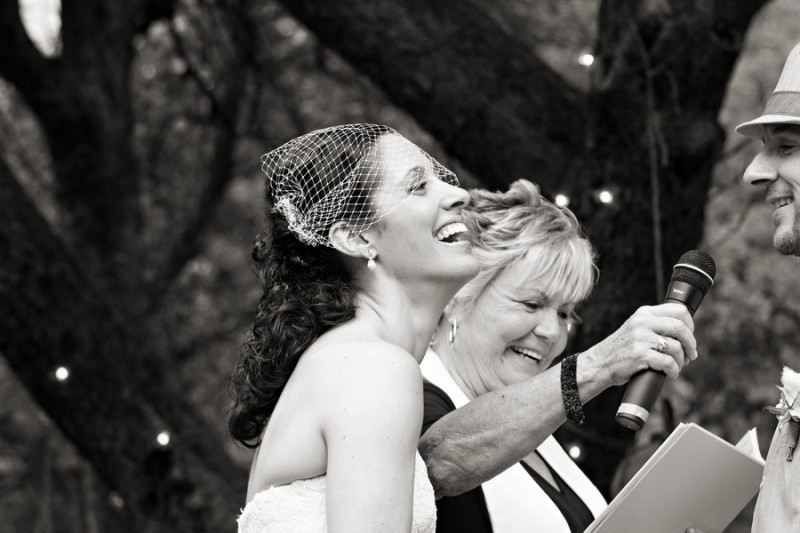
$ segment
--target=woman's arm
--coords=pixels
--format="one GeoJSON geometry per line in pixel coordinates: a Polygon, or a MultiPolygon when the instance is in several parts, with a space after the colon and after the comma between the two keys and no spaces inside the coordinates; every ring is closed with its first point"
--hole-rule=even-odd
{"type": "Polygon", "coordinates": [[[419,367],[411,355],[395,347],[380,343],[360,343],[355,351],[350,345],[337,370],[330,378],[332,385],[330,397],[324,399],[328,406],[324,414],[323,433],[327,448],[327,511],[328,531],[332,533],[358,531],[407,532],[411,530],[416,446],[422,415],[422,383],[419,367]]]}
{"type": "MultiPolygon", "coordinates": [[[[464,406],[449,413],[433,424],[420,438],[419,450],[427,465],[437,498],[458,495],[477,486],[498,474],[528,455],[561,425],[566,418],[560,391],[560,364],[528,380],[483,395],[464,406]]],[[[589,384],[581,380],[582,372],[580,362],[577,369],[582,401],[589,384]]]]}
{"type": "MultiPolygon", "coordinates": [[[[438,420],[420,437],[419,450],[426,463],[437,497],[450,496],[460,494],[490,479],[530,454],[567,419],[561,393],[560,364],[532,378],[483,395],[438,420]]],[[[625,384],[635,372],[647,368],[663,371],[674,379],[686,361],[696,358],[696,345],[692,333],[693,323],[684,306],[677,304],[665,304],[655,307],[642,307],[612,335],[579,356],[576,375],[581,402],[585,403],[610,386],[625,384]],[[675,347],[672,354],[662,354],[654,350],[659,334],[679,340],[682,349],[675,347]]]]}

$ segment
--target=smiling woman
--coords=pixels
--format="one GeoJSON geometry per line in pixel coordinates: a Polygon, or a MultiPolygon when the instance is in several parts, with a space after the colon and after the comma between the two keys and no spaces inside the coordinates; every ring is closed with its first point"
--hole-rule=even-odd
{"type": "Polygon", "coordinates": [[[519,532],[581,533],[606,505],[602,495],[551,435],[566,418],[581,424],[583,417],[582,404],[606,388],[624,383],[637,371],[651,366],[675,376],[687,358],[696,357],[689,313],[678,303],[640,309],[615,334],[586,352],[555,362],[565,349],[569,328],[578,321],[574,309],[590,295],[596,276],[592,248],[571,211],[543,199],[535,185],[520,179],[506,192],[471,191],[472,202],[463,214],[481,272],[457,294],[448,306],[421,366],[425,377],[425,413],[420,448],[438,495],[438,532],[519,532]],[[664,354],[656,350],[660,336],[679,339],[664,354]]]}
{"type": "Polygon", "coordinates": [[[454,236],[462,225],[461,212],[470,199],[453,174],[390,127],[367,124],[350,124],[315,131],[287,142],[263,157],[271,231],[259,237],[252,252],[264,290],[252,332],[247,338],[233,382],[234,403],[229,428],[235,440],[255,449],[245,507],[239,519],[240,533],[271,531],[334,531],[433,532],[435,525],[434,494],[416,447],[422,416],[422,380],[418,366],[446,303],[479,269],[468,242],[443,242],[438,236],[454,236]]]}
{"type": "Polygon", "coordinates": [[[455,321],[461,328],[456,340],[442,345],[440,356],[448,367],[456,369],[456,380],[464,385],[469,396],[474,397],[546,371],[566,347],[568,329],[577,319],[574,308],[589,296],[594,284],[595,270],[591,245],[582,235],[579,225],[571,214],[540,197],[535,187],[527,181],[517,181],[507,195],[528,199],[518,206],[494,205],[491,194],[476,194],[467,216],[479,232],[473,252],[483,265],[480,274],[463,288],[448,306],[447,315],[451,324],[455,321]],[[449,348],[462,345],[464,352],[453,358],[449,348]]]}
{"type": "MultiPolygon", "coordinates": [[[[564,350],[570,326],[577,320],[574,308],[591,294],[596,274],[592,248],[572,214],[541,197],[537,188],[529,182],[520,179],[505,194],[474,191],[472,204],[465,214],[470,226],[475,227],[474,253],[483,265],[480,274],[465,286],[451,302],[422,365],[424,375],[431,383],[425,388],[426,402],[425,427],[429,426],[449,411],[483,395],[523,381],[547,370],[564,350]]],[[[518,464],[504,471],[479,488],[457,498],[445,498],[439,502],[439,531],[512,531],[534,521],[541,526],[540,531],[582,531],[605,505],[603,497],[557,444],[548,441],[518,464]],[[471,525],[464,530],[466,519],[471,525]]]]}

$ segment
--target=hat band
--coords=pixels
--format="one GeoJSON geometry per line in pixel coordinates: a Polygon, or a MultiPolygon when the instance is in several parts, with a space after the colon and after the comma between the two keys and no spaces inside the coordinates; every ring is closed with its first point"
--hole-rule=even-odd
{"type": "Polygon", "coordinates": [[[766,103],[763,115],[783,115],[800,116],[800,91],[787,92],[781,91],[773,94],[766,103]]]}

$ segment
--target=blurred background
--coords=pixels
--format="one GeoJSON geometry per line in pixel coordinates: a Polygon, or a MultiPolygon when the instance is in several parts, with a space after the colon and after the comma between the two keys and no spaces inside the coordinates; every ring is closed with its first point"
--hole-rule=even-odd
{"type": "MultiPolygon", "coordinates": [[[[667,385],[646,428],[637,434],[616,425],[613,417],[624,389],[610,390],[587,405],[588,424],[559,429],[558,438],[610,498],[679,422],[696,422],[732,443],[754,426],[765,454],[776,422],[763,408],[777,402],[781,366],[799,367],[800,292],[797,260],[772,250],[771,206],[740,180],[759,143],[734,134],[734,125],[759,115],[789,51],[800,39],[800,4],[794,0],[511,0],[500,3],[475,1],[365,0],[326,3],[309,0],[0,0],[0,529],[1,533],[231,531],[243,500],[251,451],[235,446],[227,435],[228,382],[261,290],[248,262],[252,239],[265,227],[260,155],[301,132],[351,121],[390,124],[458,173],[464,186],[502,189],[519,177],[537,182],[546,196],[575,210],[599,253],[600,281],[571,340],[570,352],[586,348],[618,327],[638,306],[662,302],[673,264],[687,249],[704,249],[717,260],[717,280],[695,317],[700,359],[667,385]]],[[[753,501],[726,531],[749,532],[753,501]]]]}

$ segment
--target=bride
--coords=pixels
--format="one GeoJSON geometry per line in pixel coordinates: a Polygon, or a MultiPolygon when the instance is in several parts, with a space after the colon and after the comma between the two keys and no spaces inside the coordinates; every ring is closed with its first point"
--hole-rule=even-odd
{"type": "Polygon", "coordinates": [[[365,124],[352,124],[315,131],[292,140],[263,157],[272,234],[262,234],[254,244],[253,255],[264,292],[232,382],[234,401],[228,426],[234,439],[255,450],[245,507],[238,520],[240,533],[271,531],[330,531],[433,532],[435,528],[434,496],[424,465],[416,450],[422,419],[422,383],[419,365],[446,302],[479,270],[466,239],[460,211],[470,201],[467,192],[459,188],[455,175],[389,127],[365,124]]]}

